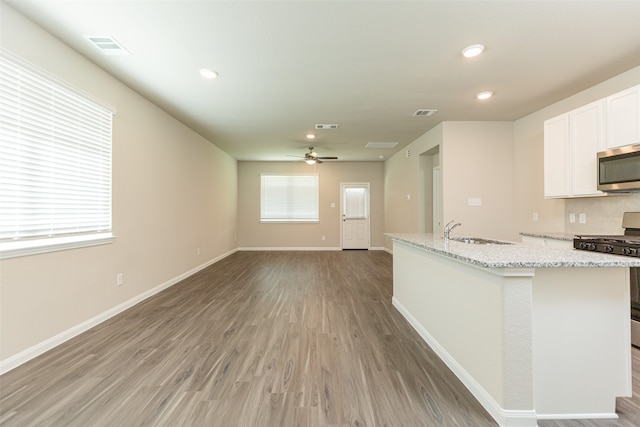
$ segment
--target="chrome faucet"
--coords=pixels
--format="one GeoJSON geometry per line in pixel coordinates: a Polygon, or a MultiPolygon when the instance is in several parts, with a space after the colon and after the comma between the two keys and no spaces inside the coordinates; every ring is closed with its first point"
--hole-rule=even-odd
{"type": "Polygon", "coordinates": [[[462,225],[461,223],[457,223],[453,220],[446,224],[446,225],[444,229],[444,237],[445,241],[449,240],[450,236],[450,233],[457,227],[462,225]]]}

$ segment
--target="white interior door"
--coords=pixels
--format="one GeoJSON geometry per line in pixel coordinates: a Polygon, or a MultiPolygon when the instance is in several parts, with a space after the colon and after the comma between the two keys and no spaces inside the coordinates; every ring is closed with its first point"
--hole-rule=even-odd
{"type": "Polygon", "coordinates": [[[343,183],[341,186],[342,240],[342,249],[369,249],[370,226],[369,213],[369,183],[343,183]]]}

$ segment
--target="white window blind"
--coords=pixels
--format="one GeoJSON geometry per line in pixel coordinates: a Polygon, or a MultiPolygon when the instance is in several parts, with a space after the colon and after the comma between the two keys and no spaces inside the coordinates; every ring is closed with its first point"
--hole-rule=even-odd
{"type": "Polygon", "coordinates": [[[44,74],[28,68],[4,55],[0,57],[0,242],[111,232],[111,177],[112,111],[53,81],[44,74]]]}
{"type": "Polygon", "coordinates": [[[344,193],[344,199],[343,203],[344,209],[344,219],[367,219],[366,205],[367,207],[366,198],[366,188],[354,188],[346,187],[344,193]]]}
{"type": "Polygon", "coordinates": [[[291,222],[299,221],[314,222],[319,220],[318,207],[318,175],[261,175],[261,221],[268,222],[274,221],[291,222]]]}

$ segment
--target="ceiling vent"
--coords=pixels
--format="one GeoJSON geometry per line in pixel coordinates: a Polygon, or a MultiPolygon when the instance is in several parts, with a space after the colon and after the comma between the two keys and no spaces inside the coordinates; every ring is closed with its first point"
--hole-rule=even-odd
{"type": "Polygon", "coordinates": [[[383,148],[387,149],[394,148],[398,145],[398,142],[370,142],[365,145],[366,148],[383,148]]]}
{"type": "Polygon", "coordinates": [[[126,55],[131,55],[123,46],[110,36],[84,36],[86,39],[98,49],[99,49],[102,54],[109,56],[126,55]]]}
{"type": "Polygon", "coordinates": [[[315,129],[336,129],[338,128],[338,124],[316,124],[315,127],[315,129]]]}
{"type": "Polygon", "coordinates": [[[413,113],[414,118],[415,117],[430,117],[434,115],[438,110],[436,109],[420,109],[413,113]]]}

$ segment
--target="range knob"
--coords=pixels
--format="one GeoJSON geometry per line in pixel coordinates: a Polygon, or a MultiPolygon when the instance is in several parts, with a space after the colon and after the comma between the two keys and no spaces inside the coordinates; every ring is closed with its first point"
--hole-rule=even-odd
{"type": "Polygon", "coordinates": [[[605,252],[609,253],[613,253],[614,249],[613,246],[609,245],[605,245],[604,248],[605,252]]]}
{"type": "Polygon", "coordinates": [[[625,247],[623,249],[623,254],[628,256],[632,256],[636,254],[636,249],[625,247]]]}
{"type": "Polygon", "coordinates": [[[579,249],[585,250],[588,249],[588,244],[585,242],[580,242],[579,245],[579,249]]]}
{"type": "Polygon", "coordinates": [[[597,248],[596,244],[594,243],[590,243],[587,245],[587,249],[591,251],[595,251],[597,248]]]}

